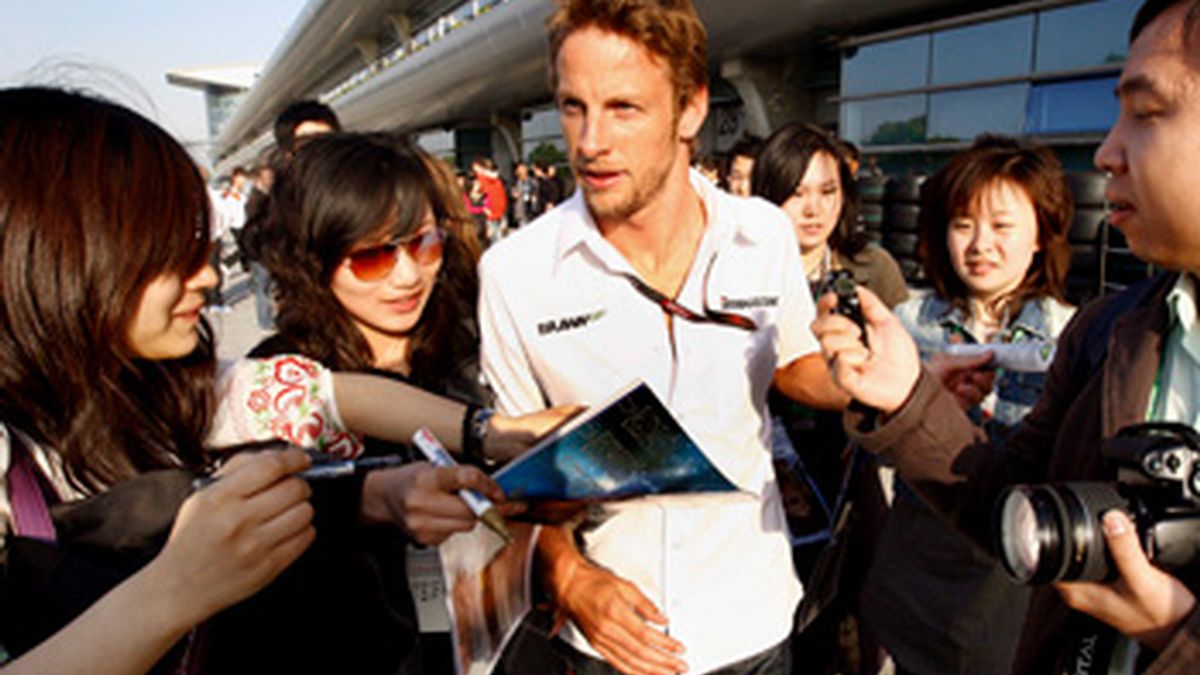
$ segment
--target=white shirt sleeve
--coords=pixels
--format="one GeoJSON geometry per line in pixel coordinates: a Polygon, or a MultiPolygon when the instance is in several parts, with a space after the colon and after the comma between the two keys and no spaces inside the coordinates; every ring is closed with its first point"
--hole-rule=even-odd
{"type": "Polygon", "coordinates": [[[783,243],[783,255],[781,291],[778,320],[778,358],[777,367],[782,367],[807,354],[819,352],[820,346],[811,330],[811,324],[817,316],[808,282],[805,275],[793,229],[788,222],[783,243]]]}
{"type": "Polygon", "coordinates": [[[519,415],[546,409],[547,403],[532,370],[510,306],[498,281],[499,273],[487,266],[486,257],[480,266],[481,297],[479,307],[479,322],[481,341],[481,361],[483,373],[496,398],[497,409],[507,415],[519,415]]]}

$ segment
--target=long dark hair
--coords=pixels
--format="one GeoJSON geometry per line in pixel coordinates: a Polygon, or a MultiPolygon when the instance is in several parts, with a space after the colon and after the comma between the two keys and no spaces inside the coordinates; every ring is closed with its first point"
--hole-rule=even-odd
{"type": "Polygon", "coordinates": [[[828,242],[831,249],[848,258],[856,256],[867,244],[868,239],[856,228],[858,214],[856,185],[839,142],[822,128],[808,123],[789,122],[777,129],[765,142],[755,162],[752,174],[751,193],[764,198],[777,205],[781,205],[794,195],[813,158],[820,153],[825,153],[835,160],[843,199],[838,221],[830,235],[828,242]]]}
{"type": "Polygon", "coordinates": [[[42,88],[0,90],[0,297],[0,418],[61,455],[69,479],[79,488],[92,492],[149,469],[180,465],[199,466],[205,459],[202,447],[212,411],[214,358],[209,327],[202,323],[200,346],[186,358],[168,361],[139,360],[128,344],[127,331],[147,286],[164,273],[189,277],[206,264],[210,248],[208,195],[201,175],[182,147],[153,123],[121,106],[72,93],[42,88]]]}
{"type": "Polygon", "coordinates": [[[1071,254],[1067,237],[1074,213],[1074,206],[1061,164],[1055,155],[1045,146],[998,135],[979,136],[969,149],[957,155],[940,171],[928,179],[922,186],[922,205],[919,218],[920,238],[919,250],[928,278],[939,296],[965,309],[969,292],[964,282],[953,269],[947,242],[947,230],[954,219],[968,212],[985,189],[999,181],[1007,181],[1021,188],[1031,201],[1036,217],[1038,248],[1020,285],[1008,297],[1000,299],[1013,314],[1028,299],[1047,296],[1063,301],[1071,254]]]}
{"type": "Polygon", "coordinates": [[[463,330],[463,320],[473,317],[478,288],[475,266],[479,253],[474,229],[452,176],[444,165],[396,135],[379,133],[323,135],[306,143],[280,173],[273,188],[264,249],[265,262],[278,287],[278,333],[292,347],[336,370],[369,370],[375,362],[366,339],[331,290],[332,275],[355,245],[378,236],[384,223],[393,222],[391,236],[403,236],[420,229],[428,208],[448,235],[436,284],[414,331],[409,359],[412,379],[419,384],[431,383],[462,355],[476,352],[474,334],[463,330]]]}

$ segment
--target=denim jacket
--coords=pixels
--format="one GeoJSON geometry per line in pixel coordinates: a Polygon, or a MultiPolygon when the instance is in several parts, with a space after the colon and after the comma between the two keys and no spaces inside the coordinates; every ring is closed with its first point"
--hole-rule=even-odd
{"type": "MultiPolygon", "coordinates": [[[[969,330],[966,314],[932,292],[926,291],[895,307],[895,313],[914,338],[923,360],[928,359],[931,354],[943,351],[944,345],[956,343],[977,343],[981,341],[969,330]]],[[[983,426],[994,440],[1002,440],[1025,416],[1039,397],[1045,381],[1045,373],[1019,373],[1000,370],[997,374],[994,396],[990,396],[970,414],[972,419],[983,426]]],[[[1014,343],[1034,340],[1055,341],[1076,309],[1047,296],[1024,304],[1018,315],[994,337],[992,341],[1014,343]]]]}

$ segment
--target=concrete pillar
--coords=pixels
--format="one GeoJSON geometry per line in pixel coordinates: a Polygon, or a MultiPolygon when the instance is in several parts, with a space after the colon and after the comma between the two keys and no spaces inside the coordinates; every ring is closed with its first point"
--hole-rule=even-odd
{"type": "Polygon", "coordinates": [[[522,120],[520,111],[513,112],[501,112],[493,113],[491,118],[493,158],[506,180],[511,180],[515,164],[522,160],[522,120]]]}
{"type": "Polygon", "coordinates": [[[412,47],[413,37],[411,20],[407,14],[399,13],[389,13],[387,18],[396,36],[398,41],[403,47],[406,53],[412,51],[412,47]]]}
{"type": "Polygon", "coordinates": [[[379,56],[379,42],[373,38],[361,38],[354,41],[354,45],[359,54],[364,66],[374,66],[379,56]]]}
{"type": "Polygon", "coordinates": [[[745,118],[743,131],[765,138],[771,131],[787,121],[812,121],[816,119],[816,104],[804,83],[805,61],[798,57],[767,60],[741,57],[727,60],[721,64],[720,75],[735,87],[744,106],[745,118]]]}

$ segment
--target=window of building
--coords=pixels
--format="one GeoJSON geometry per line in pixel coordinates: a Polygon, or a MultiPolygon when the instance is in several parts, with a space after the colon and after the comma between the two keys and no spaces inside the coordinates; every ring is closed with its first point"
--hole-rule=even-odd
{"type": "Polygon", "coordinates": [[[898,145],[921,143],[925,141],[926,114],[926,95],[922,94],[849,102],[842,104],[840,129],[842,136],[857,144],[867,146],[898,145]]]}
{"type": "MultiPolygon", "coordinates": [[[[840,106],[840,134],[868,149],[874,146],[930,146],[924,150],[936,152],[935,144],[965,144],[981,133],[1059,137],[1063,143],[1096,143],[1117,117],[1118,107],[1112,93],[1118,71],[1127,56],[1126,36],[1140,0],[1097,0],[1066,5],[1039,3],[1045,10],[1026,5],[978,16],[952,17],[928,26],[907,28],[904,37],[891,36],[874,43],[868,38],[851,41],[843,52],[840,106]]],[[[911,148],[893,148],[891,152],[906,152],[911,148]]]]}
{"type": "Polygon", "coordinates": [[[1062,71],[1108,65],[1119,65],[1125,61],[1128,53],[1127,34],[1141,0],[1103,0],[1043,11],[1039,15],[1035,71],[1041,73],[1062,71]]]}
{"type": "Polygon", "coordinates": [[[1033,14],[1028,14],[1001,20],[942,31],[932,34],[933,55],[930,85],[942,85],[1024,75],[1028,73],[1033,60],[1033,14]]]}
{"type": "Polygon", "coordinates": [[[930,35],[926,34],[863,46],[845,53],[842,68],[842,96],[848,96],[921,87],[927,83],[930,35]]]}
{"type": "Polygon", "coordinates": [[[1025,115],[1025,104],[1029,84],[1017,84],[941,92],[930,95],[928,138],[929,143],[944,142],[969,141],[984,132],[1014,135],[1021,133],[1025,115]]]}
{"type": "Polygon", "coordinates": [[[1030,92],[1025,115],[1026,119],[1025,132],[1031,134],[1071,134],[1104,132],[1115,123],[1120,108],[1113,92],[1118,78],[1112,76],[1086,79],[1036,83],[1030,92]]]}
{"type": "Polygon", "coordinates": [[[527,110],[522,125],[522,154],[523,158],[529,158],[535,149],[544,144],[549,144],[565,152],[565,142],[563,138],[559,113],[556,107],[552,106],[535,110],[527,110]]]}

